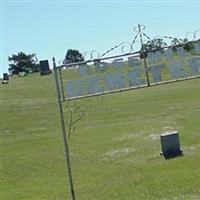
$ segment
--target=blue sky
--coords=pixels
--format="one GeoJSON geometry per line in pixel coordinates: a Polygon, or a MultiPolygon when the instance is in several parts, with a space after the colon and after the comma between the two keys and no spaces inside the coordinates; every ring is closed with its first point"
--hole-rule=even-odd
{"type": "Polygon", "coordinates": [[[194,31],[200,28],[200,1],[36,1],[17,1],[1,0],[1,35],[0,74],[7,72],[8,66],[7,57],[22,51],[26,53],[36,53],[38,60],[47,59],[51,62],[53,55],[58,61],[64,58],[66,51],[71,48],[80,50],[81,52],[88,51],[97,50],[101,53],[121,42],[125,41],[130,42],[134,36],[133,28],[139,23],[146,26],[145,32],[150,36],[163,35],[173,36],[183,38],[187,32],[194,31]]]}

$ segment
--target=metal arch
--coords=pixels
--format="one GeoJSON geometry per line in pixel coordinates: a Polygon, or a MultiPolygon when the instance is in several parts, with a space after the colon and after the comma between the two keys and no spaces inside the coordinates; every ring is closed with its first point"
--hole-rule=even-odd
{"type": "Polygon", "coordinates": [[[200,29],[199,29],[194,32],[194,36],[195,40],[199,38],[197,38],[197,33],[199,33],[200,31],[200,29]]]}
{"type": "MultiPolygon", "coordinates": [[[[134,38],[131,43],[129,42],[122,42],[115,46],[109,49],[103,53],[101,55],[97,50],[93,50],[90,52],[87,51],[82,53],[83,56],[86,61],[90,61],[94,59],[100,59],[104,58],[104,56],[117,49],[120,48],[122,53],[133,53],[136,48],[134,46],[137,42],[137,40],[140,34],[143,36],[143,44],[148,42],[148,41],[150,42],[158,38],[160,38],[164,40],[164,44],[163,47],[165,47],[169,46],[169,45],[173,39],[177,39],[179,45],[180,44],[185,43],[184,39],[182,39],[175,37],[159,35],[155,36],[152,38],[151,38],[145,33],[142,31],[146,29],[145,25],[141,24],[138,24],[138,26],[134,27],[133,30],[136,34],[135,34],[134,38]],[[145,41],[144,39],[145,37],[145,41]]],[[[189,34],[192,34],[193,40],[197,39],[197,35],[200,31],[200,29],[199,29],[194,32],[187,32],[185,36],[186,36],[187,40],[189,39],[189,34]]],[[[61,60],[59,63],[60,64],[61,60]]],[[[141,51],[141,48],[140,49],[141,51]]]]}
{"type": "Polygon", "coordinates": [[[160,38],[163,39],[164,45],[165,47],[168,46],[168,43],[171,43],[173,39],[177,39],[180,43],[180,39],[176,38],[177,37],[165,36],[161,35],[157,35],[155,36],[154,36],[152,40],[155,40],[160,38]],[[168,39],[168,41],[165,40],[168,39]]]}
{"type": "Polygon", "coordinates": [[[93,59],[98,59],[100,57],[100,53],[96,50],[92,50],[90,54],[92,60],[93,59]],[[96,55],[95,56],[95,54],[96,54],[96,55]]]}
{"type": "Polygon", "coordinates": [[[132,46],[132,44],[128,42],[124,42],[122,45],[121,50],[122,53],[131,53],[133,49],[132,46]],[[129,49],[130,47],[129,51],[125,51],[126,46],[127,45],[129,49]]]}
{"type": "Polygon", "coordinates": [[[87,51],[86,51],[82,53],[83,57],[87,62],[87,60],[98,59],[100,57],[100,53],[96,50],[92,50],[91,52],[87,51]]]}
{"type": "Polygon", "coordinates": [[[195,33],[193,32],[188,32],[185,34],[185,38],[189,41],[190,41],[189,36],[191,33],[193,38],[192,37],[191,41],[195,39],[195,33]]]}
{"type": "Polygon", "coordinates": [[[104,57],[106,55],[112,51],[120,47],[123,43],[122,41],[121,43],[113,47],[106,51],[102,54],[101,54],[100,58],[104,57]]]}
{"type": "MultiPolygon", "coordinates": [[[[133,45],[136,41],[136,40],[139,35],[139,31],[135,31],[137,30],[135,29],[139,27],[135,27],[134,30],[134,32],[138,32],[137,33],[132,42],[131,43],[129,42],[122,42],[119,44],[111,48],[102,54],[100,57],[101,58],[109,53],[114,50],[120,47],[121,46],[122,46],[121,48],[121,52],[124,53],[129,53],[133,52],[133,45]],[[130,51],[125,51],[125,49],[127,45],[128,45],[130,49],[128,50],[130,51]]],[[[142,28],[145,29],[145,27],[146,26],[142,25],[142,28]]]]}
{"type": "Polygon", "coordinates": [[[86,51],[82,53],[82,55],[85,61],[86,60],[90,60],[91,59],[91,55],[90,52],[86,51]],[[89,56],[89,58],[86,57],[89,56]]]}
{"type": "Polygon", "coordinates": [[[161,35],[157,35],[152,38],[152,40],[154,40],[160,38],[164,39],[166,37],[161,35]]]}
{"type": "Polygon", "coordinates": [[[131,45],[132,47],[134,43],[135,44],[137,39],[139,35],[139,32],[138,32],[131,43],[131,45]]]}
{"type": "Polygon", "coordinates": [[[142,32],[143,36],[147,38],[148,40],[152,40],[146,33],[142,32]]]}
{"type": "Polygon", "coordinates": [[[146,29],[145,25],[141,24],[140,25],[140,30],[138,26],[134,27],[134,29],[133,29],[135,33],[140,33],[140,31],[142,31],[146,29]]]}
{"type": "Polygon", "coordinates": [[[141,47],[141,43],[139,41],[135,41],[135,42],[131,44],[131,46],[132,52],[137,51],[139,50],[135,50],[138,48],[133,47],[139,45],[140,46],[139,49],[140,51],[141,47]]]}
{"type": "Polygon", "coordinates": [[[64,60],[60,59],[58,62],[59,66],[60,65],[64,63],[64,60]]]}
{"type": "MultiPolygon", "coordinates": [[[[143,39],[143,44],[148,43],[146,42],[151,41],[147,39],[143,39]]],[[[138,41],[138,43],[139,43],[139,42],[138,41]]]]}
{"type": "MultiPolygon", "coordinates": [[[[97,55],[98,53],[97,58],[101,58],[103,57],[112,51],[120,47],[121,45],[121,52],[124,53],[129,53],[133,52],[134,49],[133,46],[136,42],[136,40],[140,34],[141,32],[141,31],[145,30],[145,27],[142,23],[140,26],[140,30],[138,26],[133,29],[135,33],[137,33],[134,38],[132,42],[131,43],[129,42],[123,42],[118,45],[115,46],[105,52],[99,56],[99,54],[97,51],[93,50],[91,53],[91,59],[94,59],[94,53],[97,53],[97,55]],[[125,49],[128,45],[128,51],[125,50],[125,49]]],[[[143,35],[149,39],[151,37],[149,37],[145,34],[143,35]]]]}

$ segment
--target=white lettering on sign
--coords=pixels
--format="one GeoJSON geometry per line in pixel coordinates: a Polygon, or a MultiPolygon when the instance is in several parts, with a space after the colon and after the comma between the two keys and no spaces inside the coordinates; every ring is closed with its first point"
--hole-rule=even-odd
{"type": "Polygon", "coordinates": [[[185,56],[185,52],[183,48],[184,47],[178,47],[177,50],[177,54],[180,56],[185,56]]]}
{"type": "Polygon", "coordinates": [[[105,75],[105,80],[107,88],[105,89],[110,90],[120,89],[126,86],[125,81],[123,74],[118,72],[119,73],[115,73],[111,74],[109,73],[105,75]]]}
{"type": "Polygon", "coordinates": [[[99,80],[100,82],[100,78],[96,76],[89,78],[88,81],[88,94],[98,93],[103,91],[102,87],[100,87],[99,80]]]}
{"type": "Polygon", "coordinates": [[[155,52],[149,52],[147,56],[148,60],[148,63],[151,64],[156,62],[156,57],[154,53],[155,52]]]}
{"type": "Polygon", "coordinates": [[[141,65],[141,63],[139,59],[133,56],[132,57],[128,57],[128,63],[130,67],[135,67],[139,65],[141,65]]]}
{"type": "Polygon", "coordinates": [[[66,89],[67,91],[68,96],[72,97],[76,96],[80,96],[84,94],[85,89],[84,88],[83,82],[80,80],[70,80],[72,81],[68,81],[66,89]]]}
{"type": "Polygon", "coordinates": [[[114,68],[119,68],[124,66],[123,58],[119,58],[121,59],[117,59],[113,60],[112,65],[114,68]]]}
{"type": "Polygon", "coordinates": [[[128,74],[129,86],[134,86],[145,85],[146,83],[146,81],[145,80],[141,78],[142,71],[139,69],[134,69],[136,70],[129,71],[128,74]]]}
{"type": "Polygon", "coordinates": [[[195,51],[197,55],[200,54],[200,43],[196,43],[195,46],[195,51]]]}
{"type": "MultiPolygon", "coordinates": [[[[200,56],[194,55],[183,57],[183,55],[189,55],[183,50],[185,49],[178,47],[177,52],[170,48],[162,52],[160,51],[153,53],[148,53],[148,63],[150,62],[154,63],[145,68],[143,63],[139,57],[137,59],[135,56],[123,58],[115,59],[111,62],[100,62],[100,60],[95,61],[93,65],[88,65],[84,64],[79,66],[78,73],[79,71],[80,78],[76,80],[71,80],[67,81],[66,90],[68,97],[74,97],[113,91],[131,87],[147,86],[147,74],[148,72],[150,84],[155,83],[159,84],[164,81],[175,80],[186,78],[193,76],[200,76],[200,56]],[[173,54],[181,56],[179,60],[177,56],[173,56],[173,54]]],[[[200,49],[200,46],[196,44],[195,49],[197,53],[200,49]]]]}
{"type": "Polygon", "coordinates": [[[163,57],[162,53],[160,52],[162,51],[156,51],[155,54],[156,62],[158,62],[162,61],[163,57]]]}
{"type": "Polygon", "coordinates": [[[173,57],[173,52],[172,48],[168,48],[164,53],[164,57],[168,58],[167,59],[167,60],[171,60],[173,57]]]}
{"type": "Polygon", "coordinates": [[[157,51],[155,52],[149,52],[147,56],[149,64],[151,64],[162,61],[163,59],[163,55],[161,51],[157,51]]]}
{"type": "Polygon", "coordinates": [[[95,64],[96,72],[99,73],[104,72],[108,69],[109,65],[108,63],[104,62],[98,62],[98,61],[93,64],[95,64]]]}
{"type": "Polygon", "coordinates": [[[186,73],[183,68],[183,64],[184,63],[180,62],[176,61],[178,62],[170,63],[169,66],[170,74],[172,79],[177,79],[186,77],[186,73]]]}
{"type": "Polygon", "coordinates": [[[154,66],[150,68],[150,70],[152,74],[154,82],[160,82],[162,80],[161,77],[161,71],[165,66],[163,63],[162,65],[154,66]]]}
{"type": "Polygon", "coordinates": [[[85,64],[81,65],[79,65],[78,70],[79,68],[79,73],[81,76],[85,76],[89,74],[89,66],[85,64]]]}
{"type": "Polygon", "coordinates": [[[189,59],[189,66],[191,70],[191,74],[193,75],[197,75],[200,74],[200,58],[198,57],[194,58],[193,57],[190,61],[189,59]]]}
{"type": "Polygon", "coordinates": [[[72,97],[76,96],[74,85],[74,82],[76,82],[76,80],[70,80],[72,81],[68,81],[66,85],[66,89],[67,93],[68,96],[72,97]]]}

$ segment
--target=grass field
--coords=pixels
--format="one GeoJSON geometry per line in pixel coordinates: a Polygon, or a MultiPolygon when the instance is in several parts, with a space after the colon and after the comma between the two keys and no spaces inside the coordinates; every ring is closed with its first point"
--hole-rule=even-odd
{"type": "MultiPolygon", "coordinates": [[[[84,118],[77,124],[76,129],[72,134],[69,141],[70,145],[75,187],[77,195],[77,200],[200,200],[200,78],[176,83],[110,95],[101,98],[85,99],[80,101],[90,101],[84,107],[86,111],[84,118]],[[159,155],[161,149],[159,135],[167,130],[179,130],[181,146],[184,152],[184,156],[166,160],[159,155]]],[[[68,189],[62,137],[61,138],[60,117],[57,102],[54,80],[52,75],[42,77],[37,74],[21,78],[13,77],[8,85],[0,85],[0,132],[1,160],[0,195],[2,200],[61,200],[70,199],[70,194],[68,189]]]]}

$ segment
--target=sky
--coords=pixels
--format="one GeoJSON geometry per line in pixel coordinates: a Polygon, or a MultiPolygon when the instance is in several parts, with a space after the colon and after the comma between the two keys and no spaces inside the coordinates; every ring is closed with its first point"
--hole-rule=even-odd
{"type": "Polygon", "coordinates": [[[0,76],[7,71],[9,66],[8,57],[22,51],[28,54],[36,53],[38,60],[48,59],[52,68],[52,57],[55,57],[58,64],[63,59],[68,49],[76,49],[82,52],[89,52],[96,50],[101,54],[116,45],[122,42],[131,42],[135,35],[134,28],[139,24],[145,25],[144,32],[152,38],[157,35],[162,36],[171,36],[180,38],[184,38],[187,32],[194,32],[200,28],[200,1],[122,1],[66,1],[54,1],[36,0],[34,1],[0,0],[0,51],[0,76]]]}

